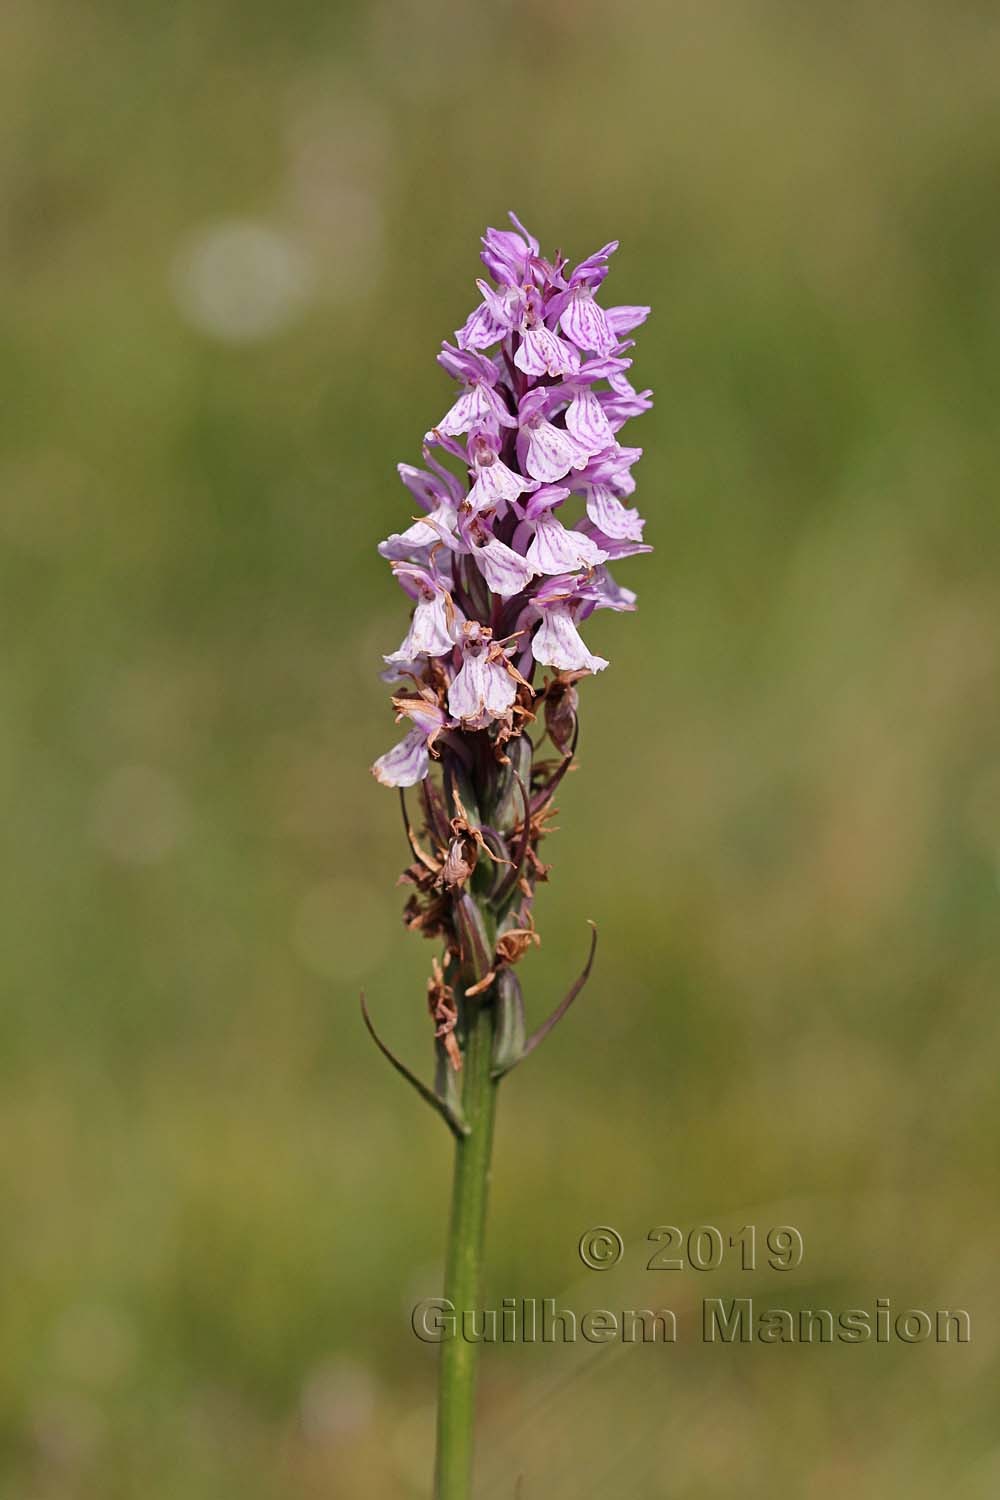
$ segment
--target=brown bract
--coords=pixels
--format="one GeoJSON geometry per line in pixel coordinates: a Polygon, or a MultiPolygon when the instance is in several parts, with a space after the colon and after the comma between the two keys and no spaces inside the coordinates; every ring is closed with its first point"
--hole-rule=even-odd
{"type": "MultiPolygon", "coordinates": [[[[403,796],[404,820],[413,860],[400,879],[414,888],[403,913],[407,927],[443,942],[442,960],[434,959],[427,998],[436,1030],[452,1068],[461,1067],[461,1006],[489,994],[502,970],[513,968],[540,939],[531,913],[537,884],[547,879],[551,867],[540,858],[539,845],[553,828],[553,797],[565,774],[574,767],[572,753],[576,737],[576,682],[583,673],[560,673],[548,679],[534,700],[544,705],[546,726],[558,757],[537,756],[529,739],[517,754],[512,746],[532,716],[532,689],[510,666],[511,674],[518,677],[518,698],[508,724],[494,723],[490,732],[450,731],[439,744],[441,775],[422,782],[423,823],[418,836],[409,820],[403,796]],[[487,914],[491,909],[500,928],[491,954],[486,946],[471,971],[460,916],[468,921],[470,899],[487,914]],[[477,805],[488,810],[482,822],[470,808],[477,805]],[[485,856],[494,873],[476,870],[485,856]],[[476,875],[475,896],[468,888],[476,875]]],[[[403,714],[416,703],[401,697],[395,704],[403,714]]],[[[425,703],[435,695],[426,688],[421,696],[425,703]]]]}
{"type": "Polygon", "coordinates": [[[427,984],[428,1006],[435,1023],[435,1035],[442,1043],[452,1067],[457,1071],[462,1067],[461,1051],[454,1033],[457,1024],[458,1014],[452,987],[445,982],[443,968],[436,957],[432,962],[432,975],[427,984]]]}
{"type": "Polygon", "coordinates": [[[531,945],[540,946],[541,938],[535,929],[532,915],[529,910],[526,918],[527,926],[510,928],[498,937],[496,945],[497,956],[504,964],[511,965],[517,964],[531,945]]]}

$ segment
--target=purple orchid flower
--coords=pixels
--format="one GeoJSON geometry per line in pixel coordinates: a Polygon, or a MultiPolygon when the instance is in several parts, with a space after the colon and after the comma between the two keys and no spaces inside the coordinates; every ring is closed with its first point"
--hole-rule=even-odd
{"type": "Polygon", "coordinates": [[[435,572],[413,564],[398,562],[393,564],[393,570],[402,587],[415,599],[415,607],[408,633],[398,650],[385,656],[384,660],[389,664],[410,663],[422,656],[435,657],[450,654],[454,645],[453,633],[456,623],[460,624],[464,617],[454,604],[445,581],[435,572]]]}
{"type": "Polygon", "coordinates": [[[580,671],[599,672],[609,665],[607,659],[592,654],[585,645],[576,627],[573,606],[570,602],[556,603],[541,611],[541,621],[532,639],[532,650],[535,660],[563,671],[580,671]]]}
{"type": "MultiPolygon", "coordinates": [[[[446,342],[437,359],[449,374],[466,382],[466,388],[437,425],[436,434],[456,437],[483,423],[491,422],[511,428],[517,425],[496,389],[500,373],[493,362],[471,351],[454,350],[446,342]]],[[[428,434],[428,442],[434,434],[428,434]]]]}
{"type": "Polygon", "coordinates": [[[518,419],[520,429],[517,441],[517,456],[530,477],[543,483],[555,483],[564,478],[571,468],[582,469],[591,456],[564,427],[560,427],[549,421],[546,414],[553,400],[552,388],[538,387],[526,393],[519,404],[518,419]]]}
{"type": "Polygon", "coordinates": [[[587,648],[578,626],[597,610],[634,610],[635,594],[610,577],[608,562],[652,549],[642,540],[644,520],[629,500],[637,487],[632,471],[642,450],[621,444],[620,429],[651,406],[651,393],[630,383],[632,334],[648,317],[649,307],[623,304],[604,309],[597,301],[618,243],[612,241],[570,269],[564,258],[543,259],[537,239],[512,215],[510,229],[487,229],[480,254],[489,279],[476,281],[482,299],[437,360],[461,389],[425,442],[422,468],[400,464],[399,475],[423,512],[378,547],[413,604],[410,625],[399,648],[386,656],[386,680],[408,680],[411,696],[393,700],[413,727],[372,769],[385,785],[410,786],[428,776],[438,735],[457,752],[469,735],[496,735],[498,750],[538,709],[540,667],[571,678],[604,670],[608,661],[587,648]]]}
{"type": "Polygon", "coordinates": [[[515,501],[523,494],[537,488],[537,482],[508,467],[499,457],[501,444],[497,432],[487,429],[477,429],[470,433],[467,450],[473,482],[467,498],[467,504],[475,512],[496,508],[515,501]]]}
{"type": "Polygon", "coordinates": [[[504,719],[509,713],[516,698],[517,680],[508,670],[508,663],[500,648],[492,643],[492,631],[476,622],[465,622],[461,644],[462,663],[449,689],[448,706],[452,715],[465,729],[476,730],[484,728],[493,720],[504,719]]]}

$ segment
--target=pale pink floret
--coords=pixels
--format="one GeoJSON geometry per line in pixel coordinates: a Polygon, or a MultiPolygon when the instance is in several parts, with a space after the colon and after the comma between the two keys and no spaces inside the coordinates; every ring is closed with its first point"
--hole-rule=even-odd
{"type": "Polygon", "coordinates": [[[470,621],[466,626],[462,643],[463,663],[449,690],[448,705],[451,715],[468,729],[479,729],[496,719],[502,719],[508,714],[515,700],[517,688],[516,681],[507,669],[505,658],[493,659],[496,648],[492,646],[491,632],[470,621]]]}
{"type": "Polygon", "coordinates": [[[532,640],[532,652],[536,661],[563,671],[585,670],[597,673],[608,666],[608,660],[589,652],[578,632],[568,603],[557,603],[544,610],[540,624],[532,640]]]}
{"type": "Polygon", "coordinates": [[[473,513],[508,504],[516,500],[523,494],[537,488],[536,482],[509,468],[498,456],[498,437],[473,431],[468,444],[468,456],[470,460],[470,471],[475,476],[466,502],[473,513]]]}
{"type": "MultiPolygon", "coordinates": [[[[459,397],[438,424],[436,431],[447,436],[460,436],[479,424],[492,422],[508,426],[516,425],[493,388],[484,381],[477,381],[459,397]]],[[[435,435],[433,431],[426,436],[430,442],[435,435]]]]}
{"type": "Polygon", "coordinates": [[[546,418],[545,411],[549,401],[548,393],[543,390],[536,390],[523,399],[519,409],[520,432],[518,440],[518,454],[530,477],[543,483],[555,483],[564,478],[571,469],[581,469],[586,466],[591,456],[567,431],[556,426],[546,418]]]}
{"type": "Polygon", "coordinates": [[[531,561],[506,544],[484,533],[480,533],[483,539],[474,542],[473,555],[490,589],[504,599],[510,598],[523,590],[538,571],[531,561]]]}
{"type": "Polygon", "coordinates": [[[416,601],[409,631],[397,651],[383,656],[388,664],[410,663],[420,657],[433,657],[447,655],[454,647],[453,631],[462,621],[463,617],[454,604],[446,586],[437,576],[424,569],[404,564],[395,564],[395,572],[400,581],[415,597],[416,601]]]}
{"type": "Polygon", "coordinates": [[[514,357],[514,365],[525,373],[534,377],[570,375],[580,368],[580,356],[572,347],[547,328],[542,326],[523,330],[521,345],[514,357]]]}

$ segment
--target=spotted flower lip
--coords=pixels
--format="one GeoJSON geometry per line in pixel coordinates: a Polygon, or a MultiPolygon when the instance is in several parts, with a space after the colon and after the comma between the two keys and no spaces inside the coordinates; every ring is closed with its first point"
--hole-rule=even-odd
{"type": "Polygon", "coordinates": [[[597,394],[587,384],[572,388],[572,396],[565,414],[566,429],[589,459],[614,447],[615,440],[614,433],[605,408],[597,394]]]}
{"type": "Polygon", "coordinates": [[[372,773],[381,784],[391,787],[404,788],[414,785],[425,778],[428,772],[430,759],[427,737],[422,728],[414,726],[399,743],[373,763],[372,773]]]}
{"type": "MultiPolygon", "coordinates": [[[[437,424],[436,433],[456,438],[480,424],[491,422],[499,426],[516,427],[516,420],[507,409],[496,389],[500,374],[493,362],[475,354],[453,350],[446,343],[438,359],[450,374],[465,381],[467,387],[437,424]]],[[[436,435],[433,431],[426,436],[429,442],[436,435]]]]}
{"type": "Polygon", "coordinates": [[[593,539],[581,531],[568,529],[550,512],[540,516],[535,524],[535,533],[526,553],[527,561],[532,564],[536,572],[553,575],[579,568],[590,568],[606,561],[608,554],[602,551],[593,539]]]}
{"type": "Polygon", "coordinates": [[[508,467],[499,457],[501,444],[499,436],[488,429],[476,429],[470,434],[467,450],[473,482],[465,502],[470,510],[478,512],[517,500],[520,496],[537,488],[539,482],[508,467]]]}
{"type": "Polygon", "coordinates": [[[616,345],[617,339],[607,322],[604,312],[599,306],[590,287],[585,285],[577,285],[571,289],[560,317],[560,326],[564,335],[580,349],[603,355],[610,353],[616,345]]]}
{"type": "Polygon", "coordinates": [[[584,670],[597,673],[610,665],[607,660],[588,651],[576,627],[571,602],[561,602],[541,611],[541,621],[533,639],[532,647],[535,660],[563,671],[584,670]]]}
{"type": "Polygon", "coordinates": [[[385,656],[384,660],[390,664],[414,661],[422,656],[433,657],[449,654],[453,647],[455,626],[464,618],[453,602],[447,583],[436,571],[410,563],[394,563],[393,570],[398,580],[416,602],[409,630],[398,650],[385,656]]]}
{"type": "Polygon", "coordinates": [[[488,228],[482,238],[479,302],[438,356],[440,368],[460,387],[440,419],[425,435],[421,467],[404,463],[397,470],[411,497],[410,520],[378,546],[413,606],[409,627],[398,649],[385,655],[385,679],[409,684],[393,702],[412,727],[371,769],[382,784],[408,787],[425,778],[441,744],[461,745],[469,735],[488,734],[502,745],[530,719],[535,669],[548,668],[570,680],[606,669],[608,661],[587,648],[579,629],[596,610],[632,611],[636,595],[613,579],[608,564],[652,549],[643,539],[644,519],[631,501],[637,485],[632,471],[643,450],[621,442],[622,427],[652,406],[651,392],[632,384],[633,337],[649,316],[648,306],[624,303],[603,306],[600,299],[618,243],[612,240],[577,263],[543,256],[538,239],[512,213],[509,228],[488,228]]]}
{"type": "Polygon", "coordinates": [[[491,591],[501,599],[511,598],[525,588],[536,570],[527,557],[497,538],[480,516],[473,516],[469,521],[460,520],[460,533],[491,591]]]}
{"type": "Polygon", "coordinates": [[[609,486],[600,483],[586,485],[586,503],[588,519],[609,538],[618,541],[640,541],[645,523],[638,510],[626,507],[609,486]]]}
{"type": "Polygon", "coordinates": [[[448,707],[451,714],[463,727],[474,730],[485,728],[491,721],[504,718],[511,710],[517,694],[517,679],[510,672],[501,648],[493,643],[491,629],[471,621],[465,623],[460,647],[462,663],[448,691],[448,707]]]}
{"type": "Polygon", "coordinates": [[[549,420],[546,414],[552,403],[552,394],[547,388],[536,388],[525,395],[519,404],[518,413],[519,431],[516,447],[517,457],[525,472],[534,480],[545,483],[554,483],[564,479],[571,469],[583,469],[591,456],[566,428],[549,420]]]}
{"type": "Polygon", "coordinates": [[[544,319],[544,306],[538,293],[532,287],[525,295],[524,311],[518,330],[520,337],[519,346],[513,356],[514,365],[527,375],[536,377],[570,375],[580,369],[581,357],[577,349],[546,326],[544,319]]]}

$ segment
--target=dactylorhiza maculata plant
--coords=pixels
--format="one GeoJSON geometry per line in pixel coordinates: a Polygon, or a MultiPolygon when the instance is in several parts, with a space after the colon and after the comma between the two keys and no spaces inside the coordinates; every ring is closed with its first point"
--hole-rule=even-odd
{"type": "Polygon", "coordinates": [[[595,938],[584,971],[548,1020],[528,1036],[516,965],[538,939],[533,916],[535,889],[550,873],[539,855],[556,789],[573,762],[578,732],[578,682],[609,664],[586,646],[580,630],[594,610],[633,611],[636,595],[613,580],[608,564],[644,551],[642,516],[629,502],[636,486],[632,470],[642,451],[619,440],[625,423],[651,407],[650,391],[637,392],[630,381],[632,333],[648,316],[646,306],[601,306],[597,300],[616,241],[572,267],[561,255],[545,260],[536,241],[512,214],[513,230],[487,230],[481,256],[491,280],[477,281],[482,300],[437,358],[460,392],[424,440],[422,468],[400,463],[399,476],[424,513],[378,547],[413,606],[409,628],[399,648],[385,656],[397,720],[410,723],[404,737],[371,767],[379,783],[400,789],[411,862],[401,878],[413,888],[405,911],[406,925],[443,944],[427,988],[438,1065],[432,1090],[375,1040],[391,1062],[443,1116],[456,1136],[457,1152],[445,1292],[456,1313],[458,1334],[442,1344],[437,1483],[438,1500],[465,1500],[471,1480],[476,1343],[461,1337],[461,1314],[476,1307],[479,1291],[496,1083],[546,1036],[589,977],[595,938]],[[404,789],[419,787],[419,831],[408,816],[404,789]]]}

